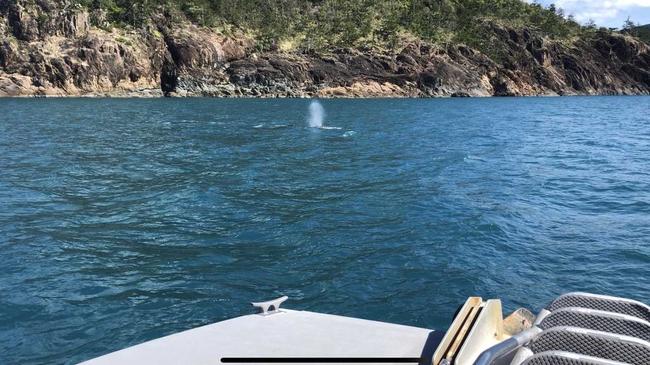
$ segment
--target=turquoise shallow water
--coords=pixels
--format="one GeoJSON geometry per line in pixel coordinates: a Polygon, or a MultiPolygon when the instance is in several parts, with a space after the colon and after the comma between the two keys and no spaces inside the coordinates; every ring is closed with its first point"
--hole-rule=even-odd
{"type": "Polygon", "coordinates": [[[538,310],[554,296],[577,289],[650,300],[650,97],[573,97],[569,98],[399,100],[323,100],[327,124],[341,130],[316,130],[305,127],[309,100],[112,100],[90,99],[38,100],[0,100],[0,363],[73,363],[167,334],[251,312],[247,302],[289,295],[288,307],[443,329],[466,296],[502,297],[507,310],[522,306],[538,310]]]}

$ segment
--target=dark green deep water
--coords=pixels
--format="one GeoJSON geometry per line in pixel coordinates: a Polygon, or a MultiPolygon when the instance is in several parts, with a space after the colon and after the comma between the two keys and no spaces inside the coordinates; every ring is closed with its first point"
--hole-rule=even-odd
{"type": "Polygon", "coordinates": [[[444,329],[457,306],[469,295],[503,298],[507,311],[522,306],[537,310],[555,296],[567,291],[582,290],[631,297],[647,302],[650,297],[650,97],[570,97],[565,98],[398,100],[325,100],[326,124],[342,130],[316,130],[305,127],[309,100],[106,100],[96,99],[0,100],[0,364],[74,363],[153,338],[251,312],[247,302],[289,295],[288,307],[444,329]]]}

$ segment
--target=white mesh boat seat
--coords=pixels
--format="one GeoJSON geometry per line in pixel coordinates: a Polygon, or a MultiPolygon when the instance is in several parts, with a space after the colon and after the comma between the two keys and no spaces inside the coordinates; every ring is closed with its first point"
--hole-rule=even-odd
{"type": "Polygon", "coordinates": [[[621,314],[582,308],[563,308],[550,313],[546,316],[538,323],[538,327],[544,330],[561,326],[567,326],[606,332],[638,338],[646,341],[650,341],[650,322],[631,316],[621,314]]]}
{"type": "Polygon", "coordinates": [[[634,365],[646,365],[650,364],[650,343],[635,338],[596,331],[581,329],[570,327],[554,327],[554,328],[544,331],[535,337],[526,347],[534,354],[556,351],[572,353],[582,355],[634,365]]]}
{"type": "Polygon", "coordinates": [[[594,294],[576,292],[563,295],[559,297],[549,304],[545,309],[551,312],[564,308],[574,307],[598,310],[615,313],[623,314],[636,317],[650,322],[650,307],[640,302],[628,299],[594,294]]]}
{"type": "Polygon", "coordinates": [[[643,303],[629,299],[585,293],[570,293],[561,296],[554,300],[539,313],[533,327],[485,351],[475,364],[480,365],[604,365],[610,364],[650,365],[650,307],[643,303]]]}
{"type": "Polygon", "coordinates": [[[561,352],[546,352],[532,356],[525,361],[522,365],[628,365],[628,364],[602,359],[587,356],[561,352]]]}

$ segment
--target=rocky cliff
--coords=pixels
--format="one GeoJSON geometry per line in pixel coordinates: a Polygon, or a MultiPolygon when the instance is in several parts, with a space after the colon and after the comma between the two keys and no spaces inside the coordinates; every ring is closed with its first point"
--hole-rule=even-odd
{"type": "Polygon", "coordinates": [[[303,52],[257,51],[253,40],[244,36],[231,37],[185,22],[172,22],[161,15],[139,29],[101,29],[90,26],[90,19],[103,14],[92,14],[68,1],[38,0],[0,0],[0,96],[74,96],[97,95],[128,96],[168,96],[369,97],[392,96],[417,97],[444,96],[486,96],[612,94],[650,94],[650,46],[634,38],[611,32],[594,32],[592,36],[568,41],[556,41],[543,37],[528,29],[510,29],[488,21],[483,23],[485,39],[490,45],[490,56],[465,45],[442,46],[413,41],[394,52],[356,49],[337,49],[326,52],[303,52]]]}

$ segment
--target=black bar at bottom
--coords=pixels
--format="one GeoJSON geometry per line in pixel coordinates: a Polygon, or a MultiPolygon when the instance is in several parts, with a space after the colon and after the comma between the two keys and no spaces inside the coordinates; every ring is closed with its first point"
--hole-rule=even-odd
{"type": "Polygon", "coordinates": [[[220,359],[222,363],[237,363],[241,364],[250,363],[357,363],[355,364],[364,363],[419,363],[423,360],[420,358],[372,358],[368,357],[364,358],[358,357],[351,358],[339,357],[324,357],[320,358],[314,357],[287,357],[283,358],[277,357],[225,357],[220,359]]]}

